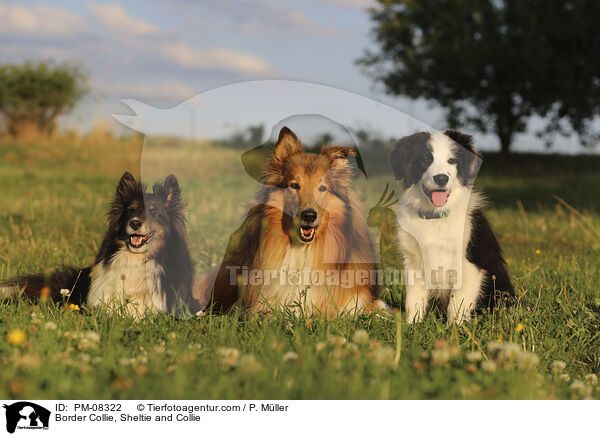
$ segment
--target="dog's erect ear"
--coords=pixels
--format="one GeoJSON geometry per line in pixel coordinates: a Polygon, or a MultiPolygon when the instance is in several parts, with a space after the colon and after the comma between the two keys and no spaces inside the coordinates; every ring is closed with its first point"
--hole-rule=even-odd
{"type": "Polygon", "coordinates": [[[476,176],[482,163],[482,158],[480,153],[473,144],[474,140],[472,136],[456,130],[447,130],[443,133],[460,146],[457,153],[457,156],[459,160],[458,173],[460,179],[465,185],[472,182],[476,176]]]}
{"type": "Polygon", "coordinates": [[[427,144],[430,139],[430,134],[426,132],[421,132],[401,138],[393,147],[389,155],[392,168],[396,179],[407,181],[411,173],[411,169],[415,171],[419,170],[416,160],[418,160],[421,155],[420,151],[426,150],[427,144]]]}
{"type": "Polygon", "coordinates": [[[302,152],[303,148],[301,143],[294,133],[287,127],[283,127],[280,131],[278,140],[276,145],[275,150],[274,156],[280,160],[284,160],[288,157],[294,154],[302,152]]]}
{"type": "Polygon", "coordinates": [[[139,188],[139,186],[134,177],[131,173],[125,172],[122,176],[118,184],[116,189],[115,198],[127,198],[134,192],[139,188]]]}
{"type": "Polygon", "coordinates": [[[177,207],[181,205],[181,191],[176,177],[171,174],[164,180],[162,184],[158,185],[154,185],[153,192],[157,194],[162,195],[164,204],[163,202],[164,207],[168,208],[173,207],[177,207]]]}
{"type": "Polygon", "coordinates": [[[143,192],[143,188],[140,183],[137,182],[132,174],[128,172],[125,172],[117,185],[113,200],[108,215],[108,220],[111,227],[117,224],[128,202],[135,198],[137,196],[139,196],[140,200],[143,192]]]}

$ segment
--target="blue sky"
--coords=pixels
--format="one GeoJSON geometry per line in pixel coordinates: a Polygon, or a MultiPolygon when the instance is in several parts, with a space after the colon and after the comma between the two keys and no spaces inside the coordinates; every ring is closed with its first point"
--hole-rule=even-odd
{"type": "MultiPolygon", "coordinates": [[[[123,98],[133,98],[161,108],[171,107],[195,95],[217,87],[241,81],[263,79],[291,79],[332,86],[382,101],[436,128],[445,128],[441,109],[423,102],[416,102],[388,96],[355,66],[355,61],[372,43],[369,33],[370,25],[366,10],[373,0],[199,0],[153,0],[121,2],[59,0],[50,2],[22,0],[0,3],[0,61],[20,61],[24,59],[53,59],[59,61],[71,60],[81,63],[90,74],[93,93],[69,121],[73,123],[89,123],[93,117],[109,119],[111,112],[127,113],[127,109],[118,102],[123,98]]],[[[540,149],[530,135],[525,135],[516,141],[518,149],[540,149]]],[[[496,144],[494,137],[482,137],[485,143],[482,148],[494,148],[496,144]]]]}

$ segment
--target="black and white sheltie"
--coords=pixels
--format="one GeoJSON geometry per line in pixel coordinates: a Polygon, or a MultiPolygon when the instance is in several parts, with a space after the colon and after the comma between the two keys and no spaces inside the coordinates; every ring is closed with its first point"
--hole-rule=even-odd
{"type": "Polygon", "coordinates": [[[48,276],[37,274],[18,277],[3,282],[0,286],[5,296],[21,293],[30,298],[38,298],[44,294],[56,301],[62,301],[61,289],[69,290],[69,302],[76,304],[86,304],[91,307],[105,307],[111,310],[119,310],[138,318],[147,311],[177,313],[187,310],[194,314],[197,308],[192,297],[193,265],[188,248],[181,193],[176,177],[170,174],[162,183],[154,185],[152,193],[144,193],[144,187],[127,171],[120,179],[108,215],[108,229],[92,266],[84,268],[63,267],[48,276]]]}
{"type": "Polygon", "coordinates": [[[390,156],[396,179],[403,180],[405,189],[400,199],[398,212],[399,240],[404,262],[404,279],[406,287],[406,306],[407,318],[410,323],[422,321],[431,300],[436,299],[444,305],[449,323],[469,320],[474,309],[492,308],[497,296],[514,293],[498,241],[482,211],[483,198],[472,186],[481,162],[480,153],[473,147],[473,137],[454,130],[437,133],[420,132],[401,139],[395,144],[390,156]]]}

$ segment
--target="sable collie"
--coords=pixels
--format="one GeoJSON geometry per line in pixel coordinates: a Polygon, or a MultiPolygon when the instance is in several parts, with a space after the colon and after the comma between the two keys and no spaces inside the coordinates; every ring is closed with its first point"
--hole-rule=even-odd
{"type": "Polygon", "coordinates": [[[84,268],[63,267],[48,276],[37,274],[19,277],[5,281],[1,286],[5,296],[20,292],[31,299],[46,295],[56,301],[62,301],[61,289],[70,290],[69,302],[76,304],[86,303],[92,307],[106,307],[111,310],[119,310],[138,318],[148,310],[156,312],[174,312],[191,303],[190,310],[194,310],[191,294],[193,279],[193,266],[187,244],[181,192],[176,178],[171,174],[162,183],[153,185],[153,193],[144,193],[144,187],[127,171],[120,179],[108,215],[108,229],[92,266],[84,268]]]}
{"type": "Polygon", "coordinates": [[[264,167],[264,187],[259,193],[243,224],[230,238],[225,257],[214,282],[213,307],[221,311],[230,309],[238,300],[252,312],[268,311],[276,307],[333,315],[345,312],[369,310],[383,304],[377,301],[377,288],[368,275],[375,270],[374,253],[361,207],[351,187],[352,169],[347,157],[354,152],[351,147],[323,146],[318,154],[306,152],[296,135],[286,126],[281,130],[273,155],[264,167]]]}
{"type": "Polygon", "coordinates": [[[445,306],[448,323],[469,320],[474,309],[492,308],[498,295],[513,295],[514,292],[498,241],[482,211],[483,198],[473,187],[473,182],[480,165],[480,155],[473,145],[473,137],[454,130],[436,133],[421,132],[399,139],[391,153],[391,162],[397,179],[404,181],[405,190],[400,199],[398,213],[399,241],[404,261],[404,278],[406,286],[406,309],[408,321],[412,323],[423,320],[430,301],[435,298],[445,306]]]}

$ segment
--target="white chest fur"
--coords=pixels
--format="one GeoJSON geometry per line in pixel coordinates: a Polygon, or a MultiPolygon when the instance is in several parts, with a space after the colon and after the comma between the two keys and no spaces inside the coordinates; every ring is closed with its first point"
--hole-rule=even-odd
{"type": "MultiPolygon", "coordinates": [[[[410,215],[401,213],[399,217],[399,241],[403,251],[406,269],[413,269],[422,273],[427,289],[456,289],[462,286],[462,267],[471,231],[470,221],[464,213],[451,214],[439,219],[424,219],[415,214],[410,215]]],[[[408,274],[416,274],[410,270],[408,274]]]]}
{"type": "Polygon", "coordinates": [[[318,292],[317,287],[312,284],[312,269],[314,258],[314,249],[312,245],[289,246],[284,256],[277,264],[269,266],[271,269],[264,271],[263,281],[261,289],[262,296],[268,300],[270,305],[288,305],[295,302],[303,302],[306,298],[306,303],[309,308],[313,304],[318,305],[318,301],[314,298],[318,292]]]}
{"type": "Polygon", "coordinates": [[[126,251],[119,251],[110,263],[100,263],[95,265],[92,270],[92,282],[87,301],[91,307],[105,307],[111,310],[122,310],[135,317],[140,317],[148,310],[155,312],[167,311],[166,297],[161,291],[160,277],[162,272],[162,267],[153,260],[148,260],[145,255],[133,253],[126,251]]]}

